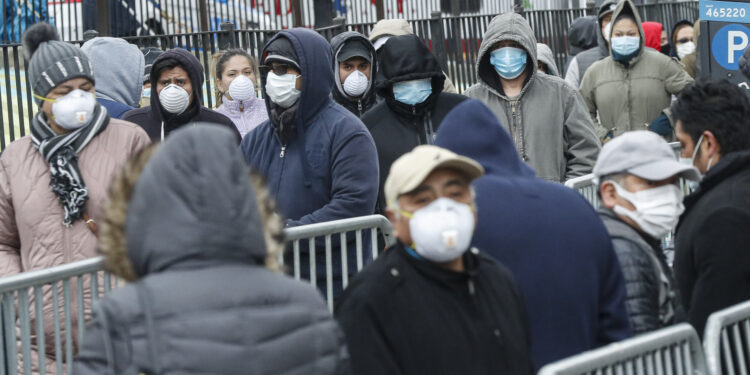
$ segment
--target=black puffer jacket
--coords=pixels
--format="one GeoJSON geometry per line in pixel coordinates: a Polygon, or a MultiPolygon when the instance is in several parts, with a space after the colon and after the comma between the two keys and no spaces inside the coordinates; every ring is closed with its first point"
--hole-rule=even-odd
{"type": "Polygon", "coordinates": [[[362,115],[376,104],[375,72],[377,72],[376,52],[370,41],[363,35],[357,32],[351,31],[347,31],[332,38],[331,43],[333,54],[333,64],[334,76],[336,84],[332,94],[334,101],[343,106],[358,117],[362,118],[362,115]],[[339,64],[337,57],[345,43],[357,40],[361,40],[363,44],[367,46],[370,51],[371,58],[370,75],[369,85],[365,93],[359,98],[352,98],[345,94],[343,90],[343,82],[340,81],[339,68],[339,64]]]}
{"type": "Polygon", "coordinates": [[[378,58],[379,69],[377,80],[377,92],[386,100],[377,104],[361,118],[371,133],[376,145],[379,163],[380,177],[377,212],[382,212],[385,207],[383,187],[393,162],[405,153],[422,144],[432,144],[436,133],[444,117],[457,105],[466,100],[465,96],[442,92],[445,79],[437,60],[424,43],[416,35],[405,35],[390,38],[381,49],[378,58]],[[392,87],[395,82],[432,78],[432,94],[423,102],[412,106],[397,101],[394,97],[392,87]]]}
{"type": "Polygon", "coordinates": [[[615,213],[608,209],[602,207],[598,212],[612,240],[615,251],[622,269],[626,287],[626,305],[633,333],[638,334],[653,331],[684,320],[684,311],[680,305],[672,275],[658,241],[642,235],[633,228],[618,218],[615,213]]]}

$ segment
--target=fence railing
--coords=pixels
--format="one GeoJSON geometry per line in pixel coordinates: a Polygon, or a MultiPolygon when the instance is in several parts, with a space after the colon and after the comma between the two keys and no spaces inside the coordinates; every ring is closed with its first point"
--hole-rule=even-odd
{"type": "MultiPolygon", "coordinates": [[[[477,57],[482,38],[493,15],[445,16],[439,11],[434,11],[423,18],[409,20],[416,34],[425,40],[460,93],[477,82],[477,57]]],[[[204,105],[214,108],[215,74],[213,70],[214,53],[231,48],[245,48],[251,55],[259,56],[264,44],[281,26],[271,23],[257,29],[237,29],[240,25],[231,29],[199,32],[194,28],[181,28],[166,29],[158,35],[132,36],[123,38],[139,47],[154,46],[164,49],[179,47],[186,49],[197,56],[204,68],[205,80],[203,85],[204,105]]],[[[0,97],[0,151],[12,141],[28,134],[30,120],[38,108],[32,99],[31,86],[26,75],[27,62],[23,59],[21,44],[0,44],[0,97]]],[[[549,45],[553,52],[559,69],[563,70],[567,60],[567,30],[574,19],[587,13],[592,13],[593,9],[530,10],[523,13],[530,23],[538,41],[549,45]]],[[[698,1],[687,1],[639,5],[645,20],[659,21],[669,25],[679,19],[695,20],[698,16],[698,1]]],[[[319,31],[327,38],[346,30],[358,31],[368,36],[375,20],[358,20],[366,22],[344,23],[323,28],[319,31]]],[[[152,2],[156,0],[119,0],[123,2],[147,1],[152,2]]],[[[77,34],[73,43],[82,44],[77,34]]]]}
{"type": "Polygon", "coordinates": [[[709,316],[704,331],[704,348],[708,369],[712,375],[734,374],[743,375],[750,373],[750,300],[714,313],[709,316]]]}
{"type": "MultiPolygon", "coordinates": [[[[0,278],[0,375],[11,374],[51,373],[66,374],[73,360],[77,345],[82,340],[86,321],[90,316],[92,304],[122,282],[103,269],[103,259],[99,257],[82,261],[0,278]]],[[[307,281],[315,285],[317,240],[324,240],[325,264],[327,287],[326,299],[329,309],[333,310],[332,278],[333,250],[335,239],[339,239],[345,287],[348,282],[349,268],[360,271],[369,260],[377,257],[379,235],[387,247],[395,241],[389,221],[381,215],[372,215],[285,229],[285,239],[291,247],[293,263],[286,266],[295,279],[304,280],[299,270],[305,266],[300,263],[301,252],[306,252],[309,256],[310,277],[307,281]],[[347,256],[351,250],[357,255],[355,264],[348,265],[347,256]],[[354,236],[355,248],[347,247],[347,236],[354,236]],[[369,238],[370,243],[363,242],[365,238],[369,238]],[[371,249],[370,255],[364,252],[371,249]]]]}
{"type": "Polygon", "coordinates": [[[694,329],[688,324],[684,323],[615,343],[543,366],[538,375],[628,374],[635,375],[694,375],[707,374],[705,360],[700,341],[694,329]]]}

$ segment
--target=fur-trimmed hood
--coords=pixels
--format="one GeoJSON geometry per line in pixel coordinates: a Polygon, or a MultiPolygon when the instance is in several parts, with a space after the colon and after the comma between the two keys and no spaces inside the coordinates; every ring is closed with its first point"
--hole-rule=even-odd
{"type": "Polygon", "coordinates": [[[124,168],[121,176],[112,184],[111,199],[100,238],[100,246],[109,270],[126,280],[133,281],[146,275],[171,269],[200,268],[222,263],[266,264],[275,269],[275,263],[269,264],[266,259],[275,259],[281,248],[281,223],[268,207],[271,201],[263,188],[259,192],[253,185],[249,171],[235,142],[234,134],[225,129],[211,125],[199,125],[179,130],[156,150],[150,147],[138,155],[124,168]],[[268,231],[264,223],[274,227],[268,231]]]}

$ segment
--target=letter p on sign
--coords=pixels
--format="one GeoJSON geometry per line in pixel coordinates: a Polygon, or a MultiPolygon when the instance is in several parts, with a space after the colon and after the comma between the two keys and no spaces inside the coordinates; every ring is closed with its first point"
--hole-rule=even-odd
{"type": "Polygon", "coordinates": [[[748,37],[746,33],[742,31],[736,30],[728,31],[728,53],[727,57],[728,63],[733,64],[735,63],[735,52],[740,51],[744,51],[748,44],[748,37]]]}
{"type": "Polygon", "coordinates": [[[720,28],[713,36],[711,42],[711,51],[712,59],[724,68],[731,71],[739,69],[739,59],[750,43],[750,29],[742,24],[729,24],[720,28]]]}

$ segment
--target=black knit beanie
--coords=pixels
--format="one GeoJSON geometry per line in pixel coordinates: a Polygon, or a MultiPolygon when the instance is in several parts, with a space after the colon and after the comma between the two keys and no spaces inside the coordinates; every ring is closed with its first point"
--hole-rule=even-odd
{"type": "MultiPolygon", "coordinates": [[[[27,75],[31,84],[33,93],[44,98],[53,88],[64,82],[74,78],[83,77],[95,83],[93,67],[85,53],[77,46],[61,41],[56,29],[50,24],[43,22],[39,22],[30,27],[23,35],[24,56],[28,62],[27,69],[27,75]]],[[[35,97],[35,102],[40,103],[40,99],[35,97]]]]}

